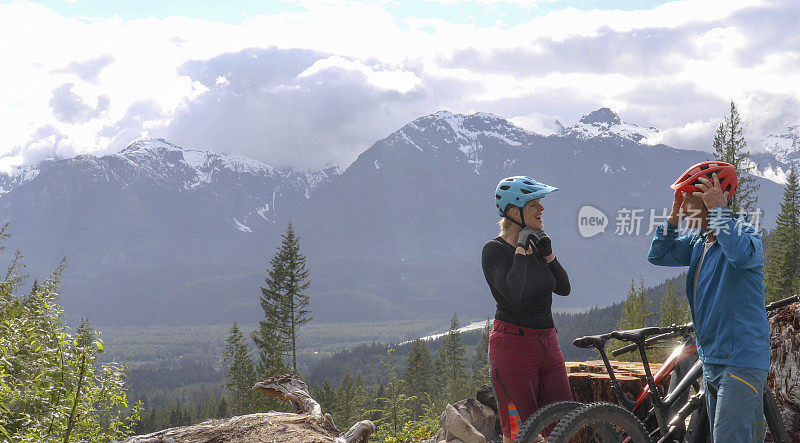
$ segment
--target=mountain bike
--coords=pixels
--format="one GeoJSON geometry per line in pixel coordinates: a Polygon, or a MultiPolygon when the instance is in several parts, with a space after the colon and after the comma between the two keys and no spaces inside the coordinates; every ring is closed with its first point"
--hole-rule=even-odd
{"type": "MultiPolygon", "coordinates": [[[[693,324],[689,324],[666,327],[654,327],[611,332],[606,334],[582,337],[575,340],[574,345],[583,348],[593,347],[598,351],[608,372],[610,383],[620,405],[609,403],[595,403],[587,405],[575,402],[564,402],[547,405],[527,419],[516,439],[526,443],[536,441],[536,435],[557,423],[548,441],[555,442],[569,441],[577,432],[581,430],[581,441],[612,441],[705,442],[709,440],[709,426],[702,383],[702,363],[698,360],[693,338],[693,324]],[[606,344],[613,338],[632,343],[611,353],[616,356],[639,349],[648,383],[634,400],[628,397],[617,380],[606,353],[606,344]],[[681,340],[654,376],[651,371],[646,350],[659,343],[677,338],[681,340]],[[659,390],[660,384],[670,374],[669,388],[659,390]],[[609,428],[601,423],[612,423],[617,432],[613,435],[609,433],[609,428]],[[696,393],[689,397],[692,387],[696,393]]],[[[775,398],[769,390],[764,391],[764,408],[768,429],[774,442],[789,441],[775,398]]],[[[799,300],[797,295],[765,306],[768,312],[799,300]]]]}

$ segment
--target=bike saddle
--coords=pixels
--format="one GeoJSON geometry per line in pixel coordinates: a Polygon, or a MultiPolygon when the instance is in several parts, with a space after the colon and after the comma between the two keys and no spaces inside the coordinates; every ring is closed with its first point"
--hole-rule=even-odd
{"type": "Polygon", "coordinates": [[[642,343],[649,335],[657,334],[662,332],[662,328],[656,327],[647,327],[643,328],[626,330],[615,331],[611,333],[613,337],[621,340],[628,341],[638,344],[642,343]]]}
{"type": "Polygon", "coordinates": [[[611,334],[605,334],[601,335],[593,335],[577,338],[573,341],[573,345],[580,348],[602,347],[605,343],[611,336],[611,334]]]}

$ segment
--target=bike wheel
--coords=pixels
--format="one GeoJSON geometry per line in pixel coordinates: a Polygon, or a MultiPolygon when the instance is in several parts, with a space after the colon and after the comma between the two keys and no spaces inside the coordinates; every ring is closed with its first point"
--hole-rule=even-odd
{"type": "MultiPolygon", "coordinates": [[[[546,405],[539,409],[525,421],[516,437],[515,441],[523,443],[531,443],[535,442],[538,435],[549,426],[554,425],[565,416],[569,413],[586,405],[583,403],[572,401],[562,401],[546,405]]],[[[607,439],[601,441],[606,441],[613,436],[617,435],[614,429],[609,425],[604,423],[594,432],[607,439]]]]}
{"type": "Polygon", "coordinates": [[[649,435],[638,418],[625,408],[612,403],[601,402],[589,404],[566,415],[559,423],[553,431],[548,441],[552,443],[567,443],[580,431],[587,427],[596,427],[600,423],[607,423],[615,427],[617,431],[612,439],[603,441],[612,441],[616,442],[627,441],[634,443],[640,443],[651,442],[649,435]]]}
{"type": "Polygon", "coordinates": [[[789,441],[788,435],[779,407],[775,398],[770,389],[766,387],[763,398],[765,419],[772,441],[776,443],[788,443],[789,441]]]}

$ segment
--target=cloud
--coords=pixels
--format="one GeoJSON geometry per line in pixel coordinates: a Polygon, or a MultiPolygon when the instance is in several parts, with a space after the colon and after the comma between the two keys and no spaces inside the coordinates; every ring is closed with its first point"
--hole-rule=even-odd
{"type": "Polygon", "coordinates": [[[73,73],[83,80],[95,84],[99,84],[99,75],[101,71],[115,61],[115,56],[111,54],[105,54],[83,61],[76,61],[70,62],[67,68],[56,70],[53,72],[62,73],[73,73]]]}
{"type": "Polygon", "coordinates": [[[663,75],[678,72],[686,58],[694,58],[698,56],[691,43],[696,30],[661,28],[640,29],[629,31],[616,31],[605,27],[592,36],[576,35],[557,40],[545,38],[525,42],[512,47],[483,50],[475,47],[455,50],[450,56],[441,56],[438,61],[447,68],[463,68],[473,71],[510,74],[519,77],[572,72],[605,74],[612,73],[623,73],[627,76],[650,75],[663,75]]]}
{"type": "Polygon", "coordinates": [[[66,135],[60,132],[57,128],[52,125],[47,124],[37,128],[29,137],[24,144],[15,147],[9,151],[0,155],[0,173],[8,173],[12,172],[14,168],[25,165],[36,164],[49,157],[69,158],[76,155],[75,147],[66,135]]]}
{"type": "Polygon", "coordinates": [[[758,144],[759,132],[779,131],[800,119],[800,35],[793,30],[800,13],[793,0],[709,2],[705,0],[670,1],[651,9],[630,11],[594,9],[583,11],[554,4],[548,14],[535,14],[517,26],[455,23],[445,16],[422,17],[393,15],[402,9],[391,3],[302,2],[302,7],[266,15],[249,16],[237,24],[179,17],[141,19],[64,17],[33,1],[0,4],[0,39],[18,42],[0,50],[3,59],[16,61],[0,71],[0,84],[15,85],[0,94],[0,121],[6,123],[0,154],[11,152],[22,159],[34,139],[90,154],[115,151],[142,135],[167,137],[179,145],[240,153],[278,166],[317,167],[334,160],[345,166],[370,145],[416,117],[444,109],[456,112],[488,111],[533,129],[552,130],[555,119],[568,126],[590,111],[608,105],[629,122],[661,129],[664,142],[679,148],[705,147],[732,99],[741,106],[751,150],[758,144]],[[61,134],[42,137],[38,129],[47,126],[61,134]]]}
{"type": "Polygon", "coordinates": [[[76,94],[71,90],[76,86],[72,83],[65,83],[53,90],[49,104],[56,119],[61,122],[73,124],[85,123],[92,119],[97,117],[109,109],[110,103],[110,98],[106,95],[101,95],[97,97],[97,104],[93,107],[84,101],[82,97],[76,94]]]}
{"type": "Polygon", "coordinates": [[[124,116],[113,124],[105,126],[98,132],[98,136],[107,139],[105,152],[114,153],[126,147],[132,141],[141,137],[152,135],[159,136],[167,122],[164,111],[156,101],[151,99],[143,99],[135,102],[129,106],[124,116]]]}
{"type": "MultiPolygon", "coordinates": [[[[332,160],[346,165],[373,143],[420,114],[430,111],[432,91],[423,89],[423,80],[410,70],[373,65],[349,58],[300,49],[249,49],[233,54],[226,54],[204,61],[191,61],[180,68],[181,73],[208,86],[209,90],[194,100],[188,101],[178,110],[165,130],[168,139],[185,146],[206,147],[237,152],[276,166],[319,167],[332,160]]],[[[448,95],[448,91],[437,91],[443,97],[448,95]]]]}

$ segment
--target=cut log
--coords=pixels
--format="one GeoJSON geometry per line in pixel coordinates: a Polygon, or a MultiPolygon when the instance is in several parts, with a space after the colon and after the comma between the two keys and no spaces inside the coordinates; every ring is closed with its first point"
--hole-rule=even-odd
{"type": "Polygon", "coordinates": [[[769,320],[771,333],[770,342],[770,368],[767,383],[772,390],[780,407],[784,422],[786,425],[790,441],[800,441],[800,335],[800,304],[796,303],[782,308],[769,320]]]}

